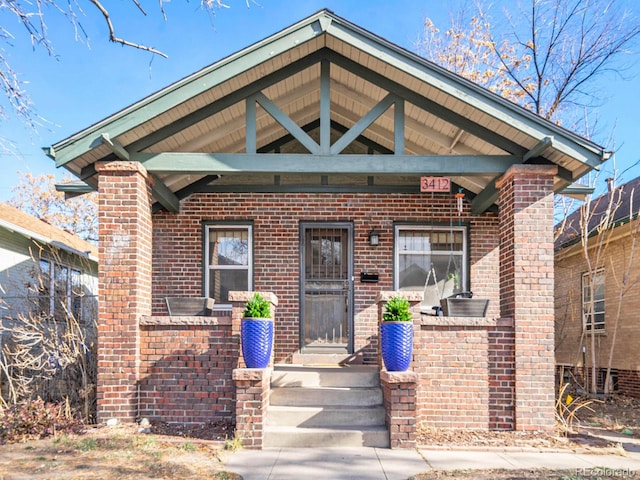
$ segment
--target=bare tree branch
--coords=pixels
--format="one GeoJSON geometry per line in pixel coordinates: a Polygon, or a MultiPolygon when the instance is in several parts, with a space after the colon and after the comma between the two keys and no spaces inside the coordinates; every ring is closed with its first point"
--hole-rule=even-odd
{"type": "Polygon", "coordinates": [[[108,27],[109,31],[109,40],[113,42],[122,44],[123,45],[150,52],[156,54],[165,58],[169,58],[166,54],[154,48],[150,47],[140,44],[136,43],[120,38],[115,35],[115,31],[109,13],[101,3],[100,1],[96,0],[89,0],[100,12],[103,16],[108,27]]]}

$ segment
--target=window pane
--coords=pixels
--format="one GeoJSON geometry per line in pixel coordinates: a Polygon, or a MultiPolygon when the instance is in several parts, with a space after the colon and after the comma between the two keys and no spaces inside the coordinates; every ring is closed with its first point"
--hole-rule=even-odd
{"type": "Polygon", "coordinates": [[[209,263],[211,266],[220,265],[248,265],[249,248],[248,239],[248,233],[247,229],[237,230],[219,230],[211,229],[209,232],[209,263]]]}
{"type": "Polygon", "coordinates": [[[401,230],[399,235],[398,248],[399,251],[427,252],[431,250],[429,233],[425,231],[421,231],[401,230]]]}
{"type": "Polygon", "coordinates": [[[400,290],[422,290],[424,286],[428,271],[431,269],[431,256],[427,254],[420,255],[418,254],[399,255],[399,265],[398,269],[399,281],[399,286],[400,290]]]}
{"type": "Polygon", "coordinates": [[[426,285],[438,285],[440,294],[448,296],[465,290],[466,281],[465,276],[464,231],[460,229],[433,229],[403,228],[399,227],[397,231],[396,244],[396,258],[397,266],[396,270],[397,288],[403,290],[423,290],[426,285]]]}
{"type": "Polygon", "coordinates": [[[228,226],[217,228],[212,226],[207,229],[208,255],[206,266],[207,275],[204,289],[207,295],[215,299],[217,306],[229,303],[228,292],[235,290],[246,291],[250,289],[251,257],[251,226],[233,226],[228,226]]]}
{"type": "Polygon", "coordinates": [[[457,254],[452,256],[446,255],[427,254],[421,255],[415,254],[399,255],[399,290],[422,290],[426,284],[431,285],[439,284],[441,287],[445,281],[452,280],[450,288],[449,294],[457,293],[463,290],[462,285],[462,257],[457,254]]]}
{"type": "Polygon", "coordinates": [[[54,287],[55,291],[54,296],[54,316],[56,320],[63,320],[66,316],[66,312],[68,307],[68,286],[69,270],[67,267],[56,265],[55,268],[55,278],[54,287]]]}
{"type": "Polygon", "coordinates": [[[582,293],[583,291],[582,304],[585,329],[589,331],[593,329],[596,330],[605,330],[605,283],[604,270],[599,270],[591,275],[587,273],[582,276],[582,293]]]}
{"type": "Polygon", "coordinates": [[[39,275],[37,291],[38,289],[38,301],[34,308],[37,309],[37,314],[41,314],[48,316],[52,314],[53,308],[51,285],[51,272],[50,270],[51,266],[49,261],[40,259],[39,264],[39,275]]]}
{"type": "Polygon", "coordinates": [[[70,284],[72,294],[78,295],[82,294],[82,280],[81,271],[71,269],[71,273],[70,284]]]}
{"type": "Polygon", "coordinates": [[[248,279],[248,271],[244,269],[231,270],[217,269],[210,271],[209,280],[209,297],[215,298],[215,304],[222,304],[229,303],[228,293],[235,290],[240,291],[245,291],[249,290],[248,279]]]}

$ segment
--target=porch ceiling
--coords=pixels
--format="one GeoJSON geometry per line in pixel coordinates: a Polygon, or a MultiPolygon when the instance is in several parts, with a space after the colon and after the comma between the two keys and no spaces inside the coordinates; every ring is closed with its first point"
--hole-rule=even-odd
{"type": "Polygon", "coordinates": [[[344,20],[325,10],[202,70],[46,149],[50,156],[93,188],[98,184],[94,164],[99,160],[120,159],[141,161],[157,180],[154,195],[160,204],[171,211],[179,209],[179,200],[197,191],[212,191],[217,184],[248,189],[246,175],[258,174],[256,189],[275,188],[273,176],[306,174],[357,175],[368,179],[365,185],[399,184],[400,175],[407,185],[416,185],[420,175],[448,175],[473,198],[473,210],[479,213],[494,205],[496,195],[493,181],[513,163],[555,163],[560,169],[554,185],[558,192],[608,158],[602,148],[344,20]]]}

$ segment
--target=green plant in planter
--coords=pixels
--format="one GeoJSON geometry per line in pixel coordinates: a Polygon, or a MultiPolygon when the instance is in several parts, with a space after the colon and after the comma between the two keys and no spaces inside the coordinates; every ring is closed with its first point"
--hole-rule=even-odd
{"type": "Polygon", "coordinates": [[[255,293],[253,297],[246,303],[245,308],[243,315],[246,318],[271,318],[271,303],[263,297],[259,293],[255,293]]]}
{"type": "Polygon", "coordinates": [[[384,307],[385,310],[382,315],[383,321],[388,322],[392,321],[401,322],[408,322],[412,321],[412,315],[410,309],[410,303],[406,298],[399,296],[394,296],[388,300],[384,307]]]}
{"type": "Polygon", "coordinates": [[[399,296],[392,296],[384,306],[384,310],[380,327],[380,350],[383,361],[388,371],[406,371],[410,366],[412,357],[413,341],[413,320],[409,302],[406,298],[399,296]]]}

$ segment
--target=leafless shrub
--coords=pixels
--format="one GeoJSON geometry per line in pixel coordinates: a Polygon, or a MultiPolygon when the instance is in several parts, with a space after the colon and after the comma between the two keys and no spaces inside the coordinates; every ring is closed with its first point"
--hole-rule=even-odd
{"type": "MultiPolygon", "coordinates": [[[[83,289],[74,288],[71,296],[60,294],[56,285],[56,295],[52,297],[46,294],[48,284],[54,285],[48,273],[38,268],[42,249],[33,258],[32,281],[21,298],[11,297],[1,299],[0,307],[6,313],[0,324],[0,405],[8,407],[39,399],[49,403],[70,405],[76,415],[83,418],[86,423],[94,421],[95,417],[97,362],[97,324],[97,300],[83,289]]],[[[47,259],[53,264],[62,264],[60,252],[48,252],[47,259]]]]}

